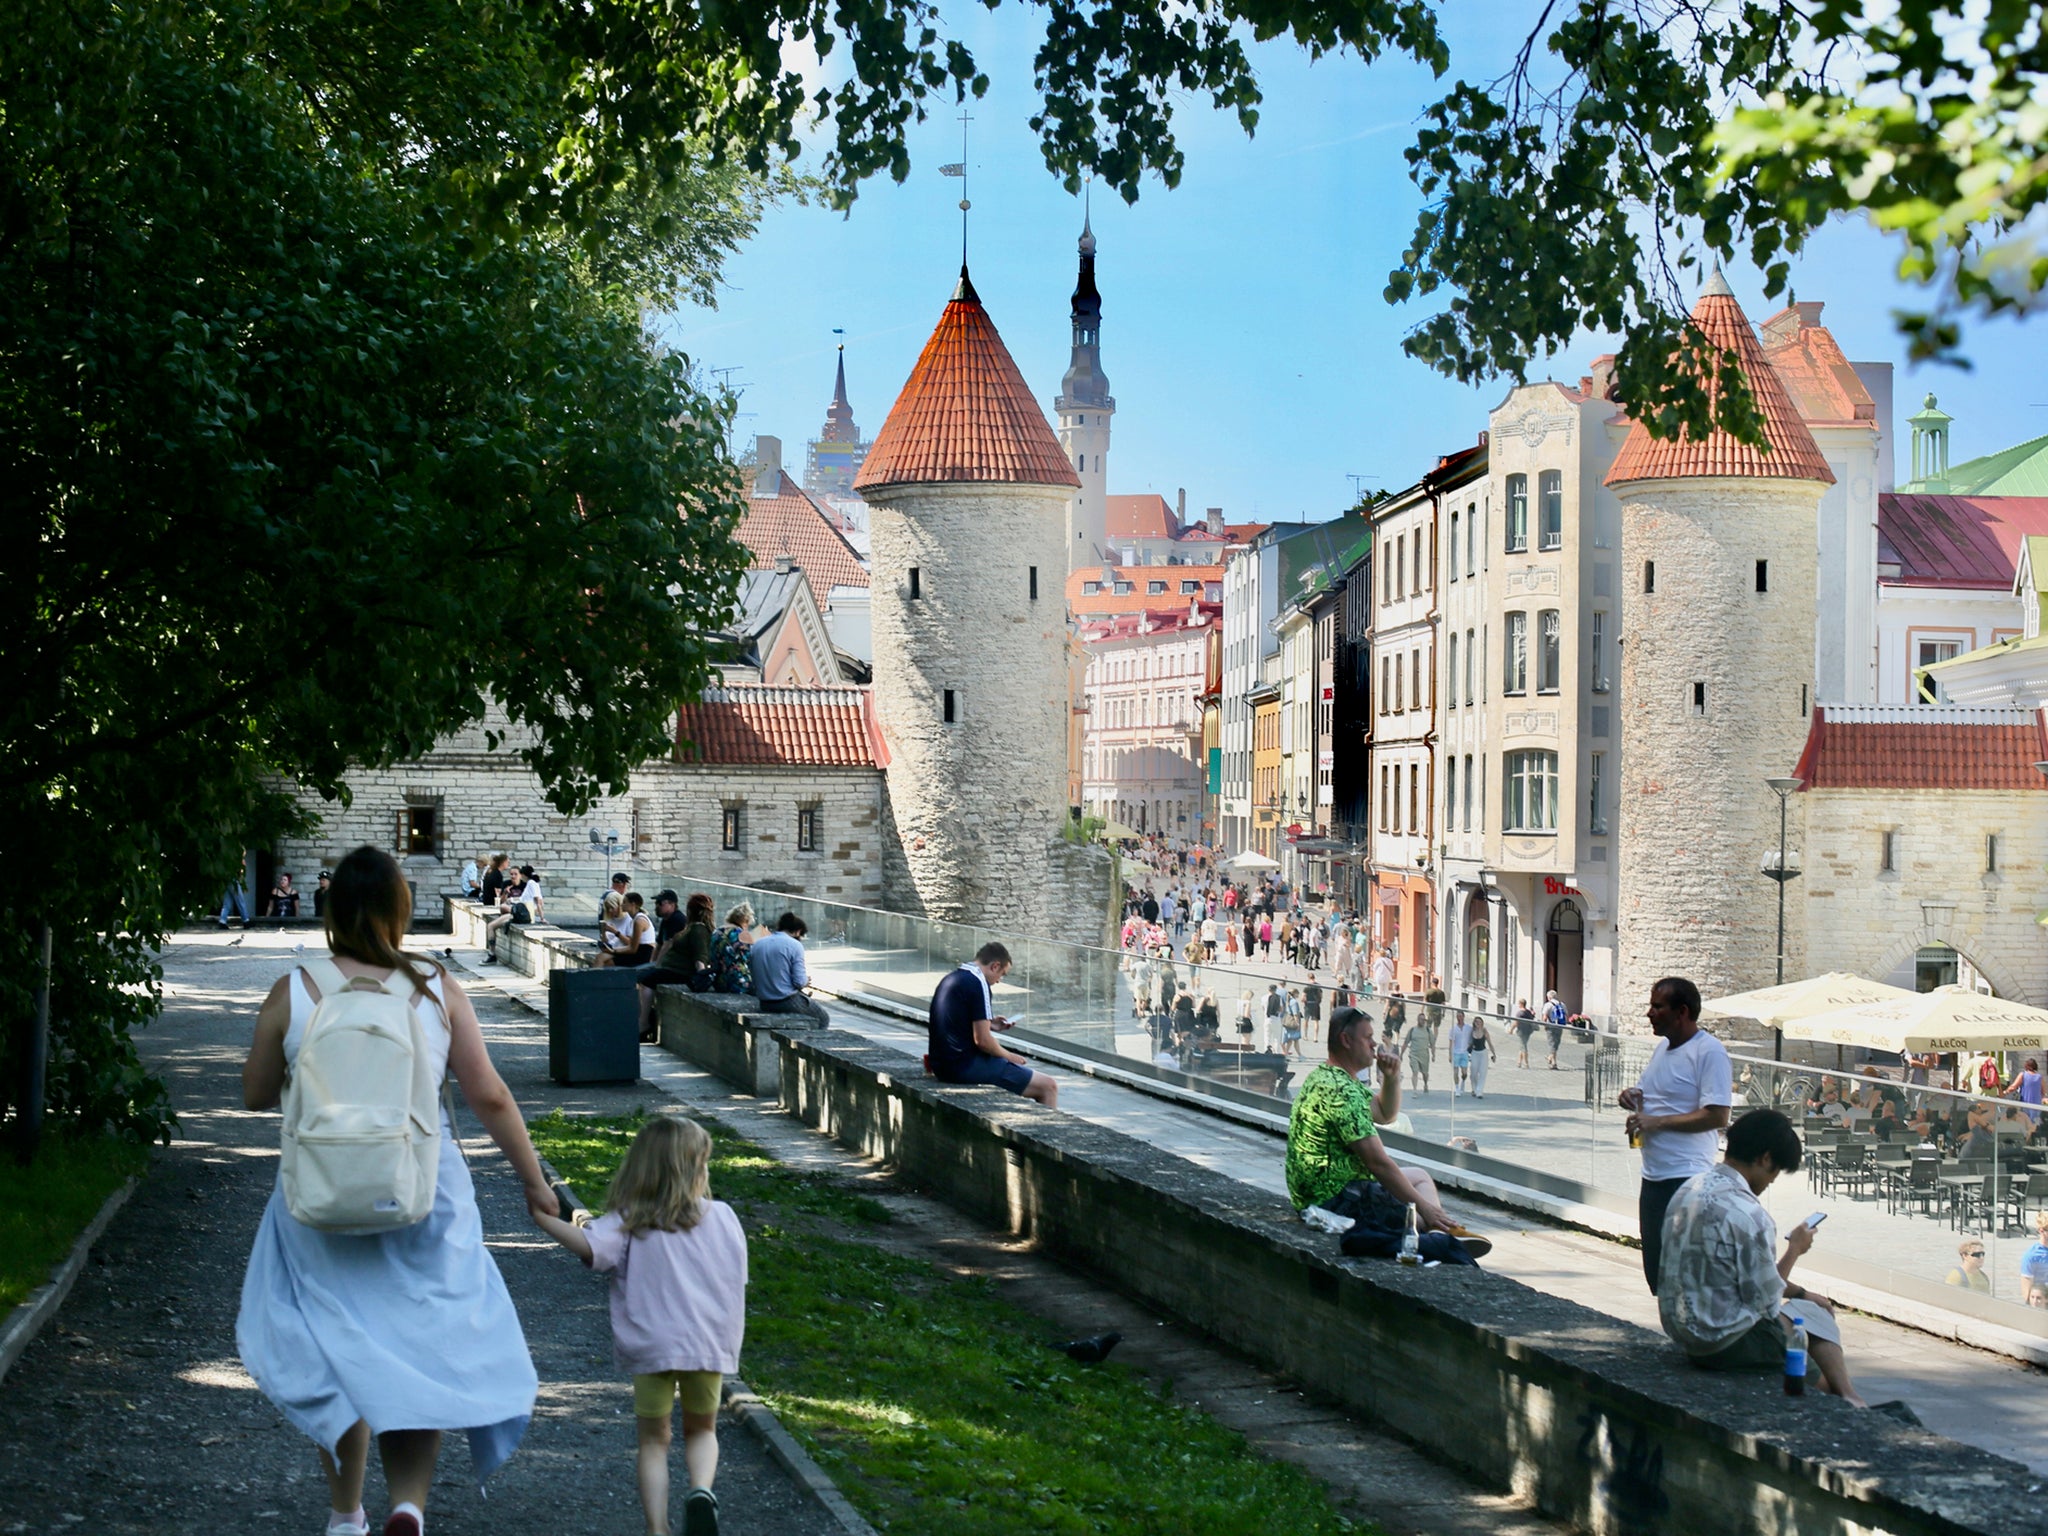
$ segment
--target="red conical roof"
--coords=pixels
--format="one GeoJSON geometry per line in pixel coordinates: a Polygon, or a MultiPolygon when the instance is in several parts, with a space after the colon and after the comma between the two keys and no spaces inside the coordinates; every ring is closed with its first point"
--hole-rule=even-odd
{"type": "MultiPolygon", "coordinates": [[[[1690,318],[1715,349],[1734,352],[1755,399],[1769,451],[1742,442],[1718,427],[1697,440],[1683,430],[1677,438],[1654,439],[1641,421],[1634,423],[1604,483],[1613,486],[1634,481],[1708,477],[1772,478],[1833,484],[1835,478],[1781,379],[1766,358],[1750,324],[1718,270],[1703,290],[1690,318]]],[[[1707,389],[1710,408],[1718,402],[1719,384],[1711,381],[1707,389]]]]}
{"type": "Polygon", "coordinates": [[[960,284],[863,462],[853,486],[859,493],[891,485],[984,482],[1079,487],[1078,476],[981,304],[963,266],[960,284]]]}

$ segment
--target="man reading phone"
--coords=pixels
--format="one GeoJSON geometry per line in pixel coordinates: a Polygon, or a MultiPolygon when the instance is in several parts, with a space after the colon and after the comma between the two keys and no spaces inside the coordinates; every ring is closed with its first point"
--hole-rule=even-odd
{"type": "Polygon", "coordinates": [[[1729,1129],[1725,1161],[1686,1182],[1672,1199],[1664,1223],[1659,1309],[1664,1330],[1685,1349],[1693,1364],[1703,1369],[1755,1373],[1782,1372],[1792,1326],[1803,1326],[1808,1336],[1809,1371],[1818,1370],[1824,1390],[1866,1407],[1850,1379],[1831,1300],[1789,1281],[1795,1262],[1812,1246],[1819,1213],[1791,1229],[1778,1259],[1776,1226],[1758,1199],[1781,1173],[1796,1171],[1803,1159],[1800,1140],[1787,1117],[1773,1109],[1749,1111],[1729,1129]]]}

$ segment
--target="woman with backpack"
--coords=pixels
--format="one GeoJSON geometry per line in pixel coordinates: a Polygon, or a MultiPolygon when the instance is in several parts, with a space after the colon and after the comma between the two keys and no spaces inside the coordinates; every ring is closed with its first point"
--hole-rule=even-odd
{"type": "Polygon", "coordinates": [[[330,1494],[329,1536],[369,1536],[361,1495],[370,1437],[376,1434],[391,1500],[384,1536],[419,1536],[443,1431],[465,1430],[479,1483],[520,1443],[536,1398],[537,1379],[515,1309],[486,1246],[469,1171],[443,1107],[448,1074],[523,1183],[530,1212],[552,1215],[559,1209],[527,1134],[518,1104],[489,1059],[474,1009],[459,985],[435,963],[402,951],[412,905],[400,867],[388,852],[363,846],[337,865],[324,919],[331,958],[295,969],[275,984],[262,1006],[243,1074],[244,1103],[253,1111],[284,1107],[284,1156],[245,1274],[237,1329],[240,1357],[259,1387],[318,1447],[330,1494]]]}

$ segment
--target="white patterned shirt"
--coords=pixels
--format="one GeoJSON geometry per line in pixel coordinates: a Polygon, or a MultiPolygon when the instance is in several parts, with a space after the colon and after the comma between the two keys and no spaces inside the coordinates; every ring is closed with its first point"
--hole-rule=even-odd
{"type": "Polygon", "coordinates": [[[1665,1218],[1658,1284],[1659,1317],[1666,1332],[1693,1356],[1714,1353],[1732,1343],[1764,1317],[1776,1315],[1786,1286],[1776,1267],[1777,1235],[1775,1224],[1741,1174],[1725,1162],[1689,1180],[1674,1196],[1665,1218]]]}

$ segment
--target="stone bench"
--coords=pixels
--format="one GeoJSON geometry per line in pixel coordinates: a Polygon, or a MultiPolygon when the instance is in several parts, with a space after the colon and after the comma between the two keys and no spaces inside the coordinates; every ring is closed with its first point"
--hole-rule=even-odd
{"type": "MultiPolygon", "coordinates": [[[[499,961],[513,970],[533,977],[543,977],[553,969],[591,967],[598,953],[593,937],[541,922],[523,924],[513,923],[500,930],[496,945],[499,961]]],[[[476,902],[453,898],[448,903],[451,937],[454,943],[465,947],[482,947],[486,944],[485,925],[497,912],[476,902]]]]}
{"type": "Polygon", "coordinates": [[[750,995],[713,992],[693,993],[685,987],[665,986],[656,991],[661,1047],[703,1068],[742,1091],[771,1098],[779,1093],[781,1073],[779,1035],[801,1036],[815,1029],[803,1016],[754,1011],[759,1002],[750,995]]]}
{"type": "Polygon", "coordinates": [[[843,1031],[779,1031],[782,1106],[851,1149],[881,1161],[976,1218],[1026,1238],[1463,1469],[1577,1527],[1606,1536],[1913,1536],[2039,1533],[2048,1528],[2027,1490],[2038,1480],[2021,1465],[1820,1396],[1786,1399],[1776,1379],[1702,1374],[1664,1337],[1489,1272],[1344,1259],[1334,1239],[1307,1229],[1283,1200],[1104,1127],[1043,1109],[997,1089],[939,1084],[912,1057],[843,1031]]]}

